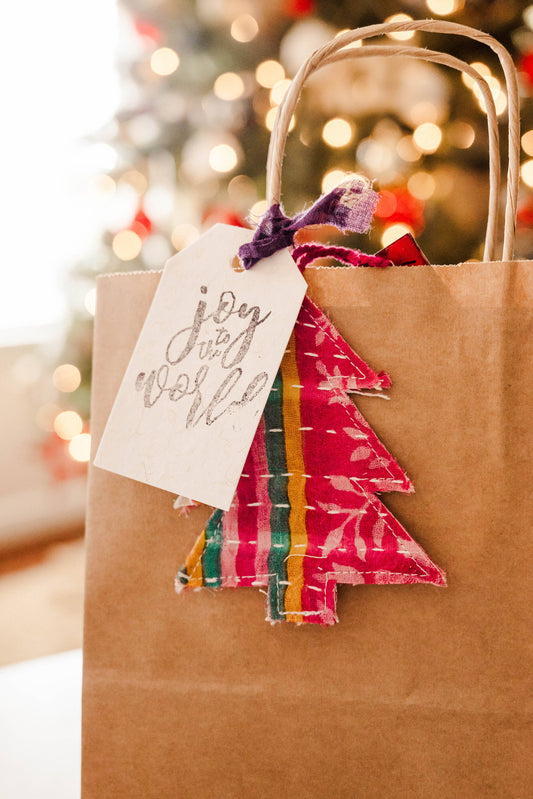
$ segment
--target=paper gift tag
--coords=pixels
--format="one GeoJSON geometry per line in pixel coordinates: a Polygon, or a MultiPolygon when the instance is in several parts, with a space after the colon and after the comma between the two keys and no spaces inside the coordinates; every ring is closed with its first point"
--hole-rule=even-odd
{"type": "Polygon", "coordinates": [[[229,508],[251,444],[306,291],[306,282],[286,249],[261,261],[248,271],[236,272],[231,264],[240,246],[252,239],[253,231],[217,224],[196,242],[168,261],[116,398],[94,462],[99,467],[225,510],[229,508]]]}

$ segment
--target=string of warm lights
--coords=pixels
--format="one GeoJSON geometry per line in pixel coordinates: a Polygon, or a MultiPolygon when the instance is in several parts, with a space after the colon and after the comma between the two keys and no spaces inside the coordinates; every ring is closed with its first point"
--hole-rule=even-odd
{"type": "MultiPolygon", "coordinates": [[[[444,139],[444,130],[438,119],[438,108],[434,103],[416,103],[410,110],[411,121],[415,124],[411,134],[401,136],[393,145],[377,141],[372,142],[372,135],[359,144],[358,151],[363,166],[377,160],[392,160],[385,150],[395,150],[395,155],[407,163],[415,163],[423,155],[436,154],[444,139]]],[[[264,124],[268,130],[272,130],[277,109],[289,85],[283,65],[278,60],[268,59],[258,64],[255,71],[257,87],[269,90],[270,107],[264,115],[264,124]]],[[[345,147],[353,141],[356,131],[354,123],[341,117],[333,117],[324,124],[321,137],[327,146],[335,149],[345,147]]],[[[207,161],[213,172],[224,175],[233,172],[239,163],[239,155],[234,145],[222,141],[211,146],[207,154],[207,161]]],[[[143,249],[143,238],[134,229],[116,231],[112,241],[112,248],[117,258],[125,262],[135,260],[143,249]]],[[[213,84],[213,94],[219,99],[230,103],[243,97],[246,84],[241,75],[231,71],[219,74],[213,84]]],[[[180,66],[180,56],[170,46],[156,47],[150,57],[150,67],[156,76],[165,77],[174,73],[180,66]]],[[[237,43],[250,43],[259,33],[259,23],[251,13],[244,13],[235,17],[230,23],[230,34],[237,43]]],[[[467,122],[455,121],[446,130],[448,142],[464,150],[473,144],[475,137],[474,129],[467,122]]],[[[492,74],[489,65],[475,61],[472,65],[486,79],[492,92],[499,116],[505,112],[507,100],[499,80],[492,74]]],[[[199,233],[198,227],[190,222],[175,227],[170,237],[176,250],[188,245],[199,233]]],[[[428,11],[437,16],[448,16],[460,10],[464,4],[462,0],[425,0],[428,11]]],[[[431,196],[430,188],[433,184],[429,175],[423,185],[420,178],[413,176],[407,187],[425,200],[431,196]]],[[[328,169],[322,176],[321,184],[324,191],[329,190],[344,175],[344,170],[328,169]]],[[[472,91],[483,111],[484,101],[477,84],[467,75],[463,75],[464,84],[472,91]]],[[[528,187],[532,185],[533,164],[529,161],[522,166],[522,178],[528,187]]],[[[416,35],[414,31],[388,33],[389,38],[401,41],[412,39],[416,35]]],[[[113,178],[102,174],[100,189],[108,193],[113,190],[113,178]]],[[[410,21],[412,17],[404,12],[387,17],[386,22],[410,21]]],[[[258,200],[252,205],[251,214],[256,217],[264,210],[264,200],[258,200]]],[[[526,21],[533,16],[526,8],[523,15],[526,21]]],[[[146,186],[136,185],[141,196],[146,186]]],[[[523,138],[523,144],[528,141],[527,132],[523,138]]],[[[140,175],[140,180],[146,182],[144,176],[140,175]]],[[[297,122],[293,119],[291,129],[297,122]]],[[[362,46],[360,42],[352,46],[362,46]]]]}
{"type": "MultiPolygon", "coordinates": [[[[90,433],[84,431],[84,422],[80,414],[72,410],[63,410],[54,403],[46,403],[38,408],[35,419],[38,427],[47,432],[53,432],[58,438],[67,443],[69,456],[75,461],[82,463],[88,462],[90,455],[90,448],[91,440],[90,433]]],[[[79,388],[82,378],[79,368],[72,363],[63,363],[56,367],[53,373],[51,382],[56,390],[61,394],[71,394],[79,388]]]]}
{"type": "MultiPolygon", "coordinates": [[[[440,113],[436,104],[425,101],[416,103],[409,109],[410,121],[415,125],[411,134],[401,136],[393,145],[381,142],[372,135],[358,144],[357,155],[363,166],[372,168],[374,162],[389,163],[396,156],[407,163],[415,163],[422,156],[436,153],[444,140],[443,128],[438,123],[440,113]]],[[[255,72],[255,80],[258,87],[269,91],[269,107],[264,117],[265,128],[272,130],[277,110],[290,84],[282,64],[273,58],[258,63],[255,72]]],[[[328,147],[339,150],[352,142],[357,129],[353,122],[341,117],[333,117],[322,126],[322,139],[328,147]]],[[[221,142],[211,146],[207,154],[207,162],[214,173],[225,174],[233,172],[239,163],[238,152],[232,144],[221,142]]],[[[241,99],[245,92],[245,82],[240,74],[230,71],[219,74],[213,84],[213,94],[219,99],[229,103],[241,99]]],[[[132,261],[138,257],[143,247],[143,239],[135,230],[128,229],[117,231],[112,242],[112,250],[121,261],[132,261]]],[[[150,61],[151,68],[158,76],[169,76],[180,66],[179,55],[169,47],[160,47],[153,52],[150,61]]],[[[244,14],[235,18],[231,24],[230,32],[235,41],[245,43],[251,41],[259,32],[258,22],[251,14],[244,14]]],[[[487,65],[481,62],[471,64],[487,80],[494,98],[498,114],[503,114],[506,108],[506,97],[498,80],[487,65]]],[[[474,129],[466,122],[456,121],[448,131],[448,140],[455,146],[465,149],[473,144],[475,137],[474,129]]],[[[176,250],[186,246],[199,235],[198,227],[188,222],[175,227],[170,236],[176,250]]],[[[423,184],[420,177],[412,179],[408,189],[421,199],[429,199],[434,189],[434,181],[428,173],[423,184]]],[[[457,11],[461,4],[456,0],[427,0],[428,10],[437,15],[445,16],[457,11]]],[[[328,191],[344,178],[344,169],[329,169],[323,174],[321,182],[322,191],[328,191]]],[[[484,101],[477,84],[467,75],[463,75],[464,84],[472,91],[483,111],[484,101]]],[[[265,209],[265,200],[258,200],[251,206],[251,218],[259,218],[265,209]]],[[[415,36],[415,31],[388,33],[389,38],[405,42],[415,36]]],[[[404,22],[412,19],[409,14],[399,13],[386,18],[385,22],[404,22]]],[[[526,164],[523,170],[523,178],[526,183],[533,168],[526,164]]],[[[294,128],[296,121],[293,116],[290,129],[294,128]]],[[[385,228],[384,235],[388,240],[389,234],[385,228]]],[[[360,41],[353,46],[362,46],[360,41]]]]}

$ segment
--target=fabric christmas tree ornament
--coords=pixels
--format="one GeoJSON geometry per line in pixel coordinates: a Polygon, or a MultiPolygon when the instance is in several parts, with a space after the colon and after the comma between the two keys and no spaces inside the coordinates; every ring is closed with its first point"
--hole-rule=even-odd
{"type": "Polygon", "coordinates": [[[267,588],[267,620],[328,625],[336,623],[336,591],[338,583],[369,584],[428,583],[445,586],[444,573],[438,568],[376,496],[380,492],[393,491],[410,492],[414,490],[408,478],[347,396],[348,392],[381,391],[391,385],[387,374],[375,372],[350,348],[321,310],[306,296],[268,400],[229,511],[215,510],[175,581],[178,593],[185,588],[254,586],[267,588]]]}

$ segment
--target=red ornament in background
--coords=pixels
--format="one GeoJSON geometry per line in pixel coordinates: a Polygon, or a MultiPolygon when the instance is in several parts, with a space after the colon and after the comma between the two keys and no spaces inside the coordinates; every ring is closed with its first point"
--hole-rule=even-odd
{"type": "Polygon", "coordinates": [[[287,16],[296,17],[301,17],[309,15],[315,11],[315,4],[314,0],[286,0],[284,12],[287,16]]]}
{"type": "Polygon", "coordinates": [[[159,42],[161,38],[161,33],[159,29],[148,21],[138,18],[134,18],[134,26],[138,35],[155,43],[159,42]]]}
{"type": "Polygon", "coordinates": [[[523,74],[529,86],[529,88],[533,88],[533,52],[525,54],[521,59],[518,66],[519,71],[523,74]]]}
{"type": "Polygon", "coordinates": [[[129,228],[134,232],[143,240],[152,232],[153,226],[151,221],[140,206],[129,228]]]}
{"type": "Polygon", "coordinates": [[[413,230],[417,234],[421,233],[425,226],[424,213],[425,202],[416,198],[404,187],[399,187],[393,189],[381,191],[377,207],[376,206],[375,216],[387,221],[387,223],[403,223],[409,225],[413,230]]]}
{"type": "Polygon", "coordinates": [[[533,227],[533,196],[529,196],[519,207],[517,211],[517,224],[518,228],[526,228],[533,227]]]}
{"type": "Polygon", "coordinates": [[[222,206],[210,206],[205,209],[202,216],[202,223],[205,228],[208,228],[217,223],[221,223],[234,226],[248,228],[248,224],[241,214],[230,208],[222,206]]]}

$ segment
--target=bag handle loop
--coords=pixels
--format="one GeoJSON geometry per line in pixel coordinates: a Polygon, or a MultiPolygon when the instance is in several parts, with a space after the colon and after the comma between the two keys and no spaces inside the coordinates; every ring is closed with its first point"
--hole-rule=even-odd
{"type": "MultiPolygon", "coordinates": [[[[465,36],[486,44],[494,51],[500,60],[506,81],[508,101],[508,158],[507,193],[504,228],[503,260],[512,260],[515,233],[520,157],[520,131],[518,85],[516,72],[512,58],[504,46],[490,35],[467,26],[441,20],[413,20],[406,22],[394,22],[368,26],[343,33],[314,52],[301,67],[294,78],[278,110],[271,138],[267,163],[267,200],[269,205],[279,202],[281,182],[281,166],[286,138],[294,109],[306,79],[315,70],[335,60],[351,57],[365,57],[366,50],[370,56],[370,48],[343,50],[349,45],[360,40],[390,32],[419,30],[465,36]]],[[[489,213],[486,247],[490,254],[496,223],[496,215],[493,208],[498,199],[493,193],[489,213]]],[[[396,48],[406,56],[406,50],[422,50],[424,57],[433,52],[420,48],[396,48]]],[[[474,77],[481,88],[486,81],[476,73],[474,77]]],[[[488,122],[490,126],[489,112],[490,101],[486,100],[488,122]]],[[[379,54],[385,54],[385,46],[378,46],[379,54]]],[[[496,190],[493,170],[491,190],[496,190]]],[[[447,54],[434,53],[435,60],[447,54]]],[[[459,59],[455,59],[454,68],[459,68],[459,59]]],[[[460,67],[464,71],[472,67],[465,65],[460,67]]]]}
{"type": "MultiPolygon", "coordinates": [[[[489,195],[487,224],[483,257],[484,261],[491,261],[495,258],[496,239],[498,220],[498,207],[501,182],[501,170],[499,144],[499,133],[496,108],[493,96],[487,81],[472,67],[467,63],[448,54],[417,47],[376,45],[378,46],[368,46],[356,52],[362,56],[406,56],[441,64],[468,74],[478,85],[482,94],[487,111],[487,118],[489,141],[489,195]]],[[[349,50],[341,50],[324,60],[320,66],[323,66],[350,58],[353,52],[349,50]]]]}

